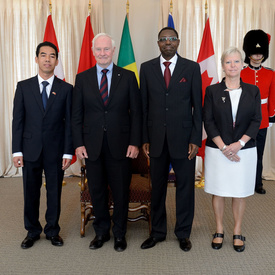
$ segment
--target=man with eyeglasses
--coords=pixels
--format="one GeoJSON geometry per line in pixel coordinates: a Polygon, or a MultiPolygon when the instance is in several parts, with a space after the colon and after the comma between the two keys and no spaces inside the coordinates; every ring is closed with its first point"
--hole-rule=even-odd
{"type": "Polygon", "coordinates": [[[195,159],[198,149],[201,144],[202,132],[202,90],[200,69],[198,64],[182,57],[177,54],[177,50],[180,42],[177,31],[172,28],[166,27],[158,33],[158,44],[161,54],[159,57],[146,62],[141,65],[140,74],[140,86],[142,98],[143,118],[143,149],[145,153],[150,159],[152,187],[152,201],[151,208],[152,230],[149,238],[142,243],[141,248],[146,249],[154,247],[157,243],[166,240],[167,230],[167,222],[165,205],[169,170],[169,164],[172,164],[176,177],[176,217],[175,234],[179,241],[180,248],[185,251],[189,251],[192,246],[189,238],[191,233],[192,224],[194,215],[194,195],[195,159]]]}

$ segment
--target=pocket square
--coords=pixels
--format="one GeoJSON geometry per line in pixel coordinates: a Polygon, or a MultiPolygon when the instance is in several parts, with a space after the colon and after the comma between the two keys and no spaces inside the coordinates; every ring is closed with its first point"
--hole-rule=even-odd
{"type": "Polygon", "coordinates": [[[183,77],[180,81],[180,83],[185,82],[187,82],[187,80],[183,77]]]}

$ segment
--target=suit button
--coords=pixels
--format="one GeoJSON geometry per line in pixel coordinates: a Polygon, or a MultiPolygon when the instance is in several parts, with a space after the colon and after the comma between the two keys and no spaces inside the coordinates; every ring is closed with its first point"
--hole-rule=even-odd
{"type": "Polygon", "coordinates": [[[166,125],[168,124],[164,123],[164,127],[166,127],[166,125]]]}
{"type": "Polygon", "coordinates": [[[167,93],[164,95],[168,96],[170,94],[167,93]]]}
{"type": "Polygon", "coordinates": [[[105,114],[109,113],[107,112],[109,111],[105,111],[105,114]]]}
{"type": "Polygon", "coordinates": [[[168,111],[168,108],[166,108],[166,111],[168,111]]]}

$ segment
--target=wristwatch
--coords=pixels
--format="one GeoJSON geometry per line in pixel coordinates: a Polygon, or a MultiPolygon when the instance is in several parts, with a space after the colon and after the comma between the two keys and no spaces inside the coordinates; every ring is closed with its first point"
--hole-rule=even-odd
{"type": "Polygon", "coordinates": [[[244,147],[246,143],[242,140],[240,139],[239,141],[242,147],[244,147]]]}

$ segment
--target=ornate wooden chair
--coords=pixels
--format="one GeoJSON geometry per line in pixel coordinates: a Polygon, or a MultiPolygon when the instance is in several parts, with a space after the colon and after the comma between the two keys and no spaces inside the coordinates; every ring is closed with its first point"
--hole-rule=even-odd
{"type": "MultiPolygon", "coordinates": [[[[138,158],[131,161],[132,165],[132,177],[130,186],[129,191],[129,210],[128,221],[135,222],[141,220],[146,220],[149,224],[149,234],[151,231],[151,219],[150,215],[151,207],[151,183],[149,169],[149,161],[146,157],[141,148],[138,158]],[[135,215],[129,213],[140,211],[135,215]]],[[[93,212],[93,207],[89,193],[86,175],[86,168],[84,164],[81,168],[81,189],[80,193],[81,211],[81,226],[80,231],[81,237],[85,237],[85,227],[87,223],[95,218],[93,212]]],[[[109,189],[109,198],[110,212],[113,208],[112,195],[109,189]]]]}

